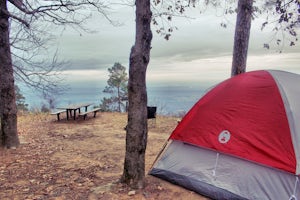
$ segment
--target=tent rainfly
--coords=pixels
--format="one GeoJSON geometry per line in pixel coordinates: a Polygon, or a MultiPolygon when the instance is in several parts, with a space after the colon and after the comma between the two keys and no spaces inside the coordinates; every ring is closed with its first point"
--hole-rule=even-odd
{"type": "Polygon", "coordinates": [[[223,81],[210,90],[197,102],[185,116],[172,133],[166,145],[154,163],[149,174],[166,180],[213,199],[222,200],[246,199],[253,200],[300,200],[300,182],[299,178],[300,170],[300,75],[283,71],[271,70],[260,70],[245,73],[223,81]]]}

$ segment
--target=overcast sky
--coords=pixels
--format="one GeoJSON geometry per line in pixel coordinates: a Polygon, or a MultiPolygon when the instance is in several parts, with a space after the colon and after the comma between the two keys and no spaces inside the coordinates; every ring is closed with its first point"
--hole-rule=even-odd
{"type": "MultiPolygon", "coordinates": [[[[151,60],[147,72],[147,80],[148,84],[172,84],[212,82],[220,81],[230,76],[232,54],[235,22],[235,16],[224,18],[220,12],[212,9],[201,15],[198,9],[186,13],[192,18],[175,18],[172,23],[179,29],[173,32],[169,42],[156,33],[153,27],[153,36],[151,55],[151,60]],[[226,22],[228,26],[225,28],[220,27],[220,22],[226,22]]],[[[122,6],[113,8],[111,17],[119,22],[123,25],[115,27],[110,24],[98,15],[93,16],[87,25],[98,32],[92,34],[86,33],[81,34],[75,31],[67,30],[57,38],[58,51],[61,59],[68,60],[70,63],[65,72],[68,76],[68,81],[91,81],[108,80],[107,68],[112,67],[115,62],[119,62],[128,69],[128,63],[131,46],[134,44],[135,30],[135,10],[131,7],[122,6]]],[[[261,32],[260,27],[264,18],[254,19],[251,30],[250,47],[248,57],[247,71],[258,69],[277,69],[300,73],[300,45],[298,42],[295,47],[286,47],[280,55],[278,49],[275,45],[269,50],[263,49],[263,43],[268,42],[272,35],[271,29],[261,32]]]]}

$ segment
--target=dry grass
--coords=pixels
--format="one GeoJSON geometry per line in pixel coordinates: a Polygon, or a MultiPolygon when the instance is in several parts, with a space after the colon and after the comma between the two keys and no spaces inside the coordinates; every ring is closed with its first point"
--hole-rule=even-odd
{"type": "MultiPolygon", "coordinates": [[[[138,200],[147,199],[152,200],[163,199],[202,200],[206,198],[187,190],[151,176],[146,175],[146,180],[147,184],[145,189],[137,191],[133,195],[129,195],[130,189],[118,183],[118,181],[122,173],[124,156],[125,142],[125,133],[124,128],[128,117],[124,114],[114,113],[101,113],[95,118],[90,117],[86,120],[79,119],[75,120],[66,120],[56,121],[55,116],[51,116],[47,114],[29,114],[19,116],[18,123],[18,128],[22,145],[17,150],[4,150],[0,151],[0,157],[1,161],[0,170],[0,200],[21,199],[25,199],[29,200],[38,199],[54,199],[58,200],[67,199],[87,199],[91,200],[102,199],[129,199],[138,200]]],[[[146,155],[146,170],[148,171],[160,150],[172,131],[176,126],[178,118],[157,116],[156,125],[153,121],[149,120],[149,130],[148,143],[146,155]]]]}

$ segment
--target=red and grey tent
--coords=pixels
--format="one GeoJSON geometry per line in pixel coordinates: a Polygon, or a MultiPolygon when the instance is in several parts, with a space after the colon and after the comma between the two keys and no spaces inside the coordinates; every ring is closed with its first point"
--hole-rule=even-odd
{"type": "Polygon", "coordinates": [[[300,170],[300,75],[283,71],[271,70],[260,70],[245,73],[226,80],[220,83],[207,92],[191,109],[184,117],[172,133],[165,148],[158,157],[149,173],[214,199],[287,200],[300,198],[300,182],[299,178],[300,170]]]}

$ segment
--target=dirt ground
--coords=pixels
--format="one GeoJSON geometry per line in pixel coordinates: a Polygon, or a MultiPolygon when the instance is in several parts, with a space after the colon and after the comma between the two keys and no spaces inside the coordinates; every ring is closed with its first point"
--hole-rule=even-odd
{"type": "MultiPolygon", "coordinates": [[[[136,200],[204,200],[207,199],[195,193],[152,176],[146,175],[146,187],[142,190],[135,191],[117,182],[122,173],[125,150],[125,132],[124,128],[128,117],[124,114],[116,113],[98,113],[96,118],[88,116],[87,120],[79,119],[68,121],[64,119],[57,121],[55,116],[51,116],[48,114],[32,114],[20,115],[18,119],[18,128],[21,144],[19,148],[7,150],[0,150],[0,200],[41,200],[45,199],[58,200],[95,200],[99,199],[112,200],[123,200],[127,199],[136,200]]],[[[148,143],[146,155],[146,167],[147,173],[161,148],[172,131],[176,126],[178,119],[170,117],[164,117],[158,116],[155,124],[153,120],[149,120],[149,130],[148,143]]]]}

